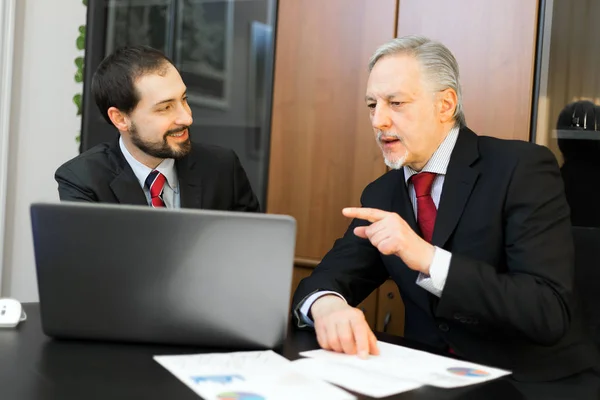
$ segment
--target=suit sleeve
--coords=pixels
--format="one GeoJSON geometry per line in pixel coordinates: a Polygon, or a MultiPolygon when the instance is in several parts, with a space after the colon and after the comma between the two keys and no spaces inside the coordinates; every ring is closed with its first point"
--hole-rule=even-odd
{"type": "MultiPolygon", "coordinates": [[[[321,262],[314,270],[310,276],[302,280],[295,292],[292,305],[293,314],[297,317],[296,310],[308,296],[318,291],[332,291],[341,294],[351,306],[355,307],[377,288],[390,276],[383,263],[379,252],[368,240],[357,237],[353,232],[355,227],[369,224],[368,222],[354,219],[350,224],[343,237],[336,240],[332,248],[325,256],[321,262]]],[[[305,325],[300,321],[296,321],[300,326],[305,325]]],[[[360,204],[364,204],[364,193],[360,204]]]]}
{"type": "Polygon", "coordinates": [[[55,179],[58,184],[58,190],[60,201],[74,201],[93,202],[97,202],[97,199],[94,193],[88,188],[83,183],[78,177],[67,165],[63,165],[55,172],[55,179]]]}
{"type": "Polygon", "coordinates": [[[504,209],[505,258],[508,271],[500,274],[493,266],[453,253],[444,290],[435,312],[438,317],[451,319],[460,315],[471,317],[488,326],[510,335],[526,337],[536,343],[550,345],[558,341],[566,332],[570,323],[574,260],[569,212],[556,159],[548,149],[537,145],[533,151],[523,154],[514,170],[506,197],[504,209]]]}
{"type": "Polygon", "coordinates": [[[233,179],[234,189],[234,204],[233,211],[238,211],[259,212],[261,211],[259,202],[252,188],[245,171],[237,155],[234,153],[233,179]]]}

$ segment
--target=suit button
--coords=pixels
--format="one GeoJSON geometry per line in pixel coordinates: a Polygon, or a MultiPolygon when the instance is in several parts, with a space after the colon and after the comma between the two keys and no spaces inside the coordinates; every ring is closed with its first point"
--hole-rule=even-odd
{"type": "Polygon", "coordinates": [[[444,332],[448,332],[449,331],[449,327],[446,323],[443,323],[439,324],[439,329],[444,332]]]}
{"type": "Polygon", "coordinates": [[[461,319],[460,317],[460,322],[463,323],[470,323],[470,319],[468,318],[462,317],[461,319]]]}
{"type": "Polygon", "coordinates": [[[461,314],[457,313],[455,314],[454,315],[454,319],[459,320],[464,317],[461,314]]]}

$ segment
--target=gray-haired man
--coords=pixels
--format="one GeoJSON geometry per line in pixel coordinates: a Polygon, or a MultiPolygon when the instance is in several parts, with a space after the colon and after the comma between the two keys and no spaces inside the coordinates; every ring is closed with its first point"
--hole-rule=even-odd
{"type": "Polygon", "coordinates": [[[405,336],[474,361],[512,370],[516,377],[533,380],[548,380],[566,376],[588,368],[596,363],[596,352],[592,344],[584,339],[573,299],[573,250],[569,213],[556,159],[547,148],[520,141],[510,141],[477,135],[467,128],[463,114],[458,65],[451,52],[440,43],[419,36],[410,36],[392,40],[379,48],[371,59],[365,99],[376,139],[391,170],[365,188],[361,198],[361,207],[342,210],[352,221],[345,235],[337,241],[311,276],[302,281],[294,295],[293,310],[299,327],[314,327],[321,347],[364,357],[378,352],[375,338],[357,305],[390,276],[399,287],[406,309],[405,336]]]}

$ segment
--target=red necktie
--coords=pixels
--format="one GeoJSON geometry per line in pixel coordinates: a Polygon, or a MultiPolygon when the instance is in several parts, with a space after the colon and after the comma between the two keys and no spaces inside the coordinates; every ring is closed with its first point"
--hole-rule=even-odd
{"type": "MultiPolygon", "coordinates": [[[[411,182],[413,183],[417,200],[417,222],[421,230],[424,239],[431,243],[437,211],[431,195],[431,188],[436,175],[435,173],[425,172],[414,174],[411,178],[411,182]]],[[[452,347],[447,350],[452,354],[456,354],[452,347]]]]}
{"type": "Polygon", "coordinates": [[[431,188],[436,175],[435,173],[427,172],[422,172],[414,175],[410,178],[415,190],[417,203],[417,222],[420,228],[423,237],[426,241],[431,243],[437,211],[436,207],[431,196],[431,188]]]}
{"type": "Polygon", "coordinates": [[[157,207],[165,207],[165,203],[163,201],[161,196],[166,180],[165,176],[158,171],[154,169],[148,176],[145,183],[149,189],[151,197],[151,206],[156,208],[157,207]]]}

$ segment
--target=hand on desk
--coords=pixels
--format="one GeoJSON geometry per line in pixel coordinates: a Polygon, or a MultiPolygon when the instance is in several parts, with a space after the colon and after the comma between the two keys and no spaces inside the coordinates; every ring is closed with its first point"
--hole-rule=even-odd
{"type": "Polygon", "coordinates": [[[372,224],[368,226],[359,226],[354,229],[354,234],[364,239],[368,239],[383,255],[395,255],[401,258],[408,267],[412,269],[423,273],[429,275],[429,269],[432,263],[435,251],[434,247],[414,232],[410,226],[397,213],[389,212],[371,208],[343,208],[343,215],[347,217],[360,219],[369,221],[372,224]]]}
{"type": "Polygon", "coordinates": [[[348,354],[357,354],[362,358],[367,358],[369,354],[378,355],[377,339],[371,330],[362,311],[356,308],[350,306],[343,300],[337,296],[333,295],[326,295],[316,300],[311,307],[311,311],[318,342],[321,347],[326,350],[331,350],[348,354]]]}

